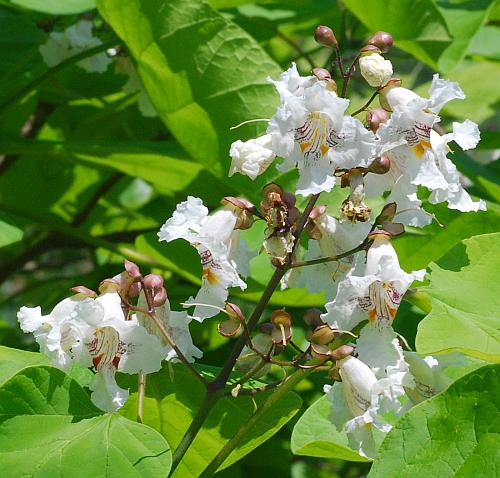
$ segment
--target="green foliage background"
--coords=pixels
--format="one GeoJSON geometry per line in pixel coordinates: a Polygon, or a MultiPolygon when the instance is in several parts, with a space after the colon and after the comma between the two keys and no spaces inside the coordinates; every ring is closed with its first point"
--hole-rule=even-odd
{"type": "MultiPolygon", "coordinates": [[[[469,346],[477,357],[499,361],[498,323],[484,321],[498,310],[498,299],[490,300],[495,279],[487,280],[499,238],[460,242],[465,238],[499,231],[500,174],[496,151],[500,146],[496,109],[500,100],[499,80],[500,5],[490,0],[371,0],[292,0],[288,1],[200,0],[97,0],[97,11],[92,0],[1,0],[0,5],[0,229],[0,345],[35,351],[37,346],[16,325],[16,312],[21,305],[41,305],[46,312],[67,294],[69,287],[81,284],[95,289],[100,281],[119,272],[124,257],[138,262],[144,270],[163,273],[174,308],[196,290],[199,274],[196,254],[187,244],[158,244],[155,231],[188,194],[199,196],[213,209],[224,195],[244,195],[257,203],[261,186],[274,179],[286,186],[296,181],[293,173],[280,177],[273,167],[254,183],[243,176],[227,178],[230,142],[262,132],[262,125],[247,125],[233,131],[228,128],[248,119],[269,117],[278,103],[272,87],[265,81],[296,61],[301,72],[307,74],[313,66],[329,66],[331,53],[314,42],[311,34],[318,23],[333,27],[346,58],[351,60],[373,30],[386,30],[394,36],[395,46],[388,55],[405,86],[425,95],[434,72],[460,83],[468,99],[454,102],[442,113],[442,126],[468,118],[480,123],[482,140],[473,154],[455,153],[453,159],[468,181],[471,194],[488,200],[488,212],[463,214],[436,205],[433,210],[444,228],[435,223],[423,230],[411,230],[395,242],[403,269],[427,267],[432,261],[431,305],[402,304],[395,326],[414,345],[417,325],[432,307],[418,332],[417,341],[425,352],[458,348],[453,336],[438,344],[439,327],[449,330],[459,318],[473,324],[469,346]],[[47,69],[38,50],[52,30],[62,31],[82,17],[94,19],[97,35],[108,45],[122,45],[129,52],[159,117],[143,118],[137,107],[138,96],[121,90],[127,78],[110,67],[105,74],[88,74],[70,61],[64,68],[47,69]],[[463,257],[482,263],[457,279],[450,276],[469,262],[450,267],[450,258],[463,257]],[[469,302],[449,301],[442,287],[449,285],[469,302]]],[[[290,434],[299,413],[278,434],[217,476],[330,477],[355,477],[367,472],[369,464],[296,456],[290,451],[290,434]]],[[[202,363],[221,366],[231,344],[216,333],[216,320],[193,325],[194,342],[206,352],[202,363]]],[[[263,256],[253,260],[248,292],[238,298],[243,311],[250,311],[272,270],[263,256]]],[[[300,292],[274,294],[272,304],[286,305],[299,317],[303,307],[323,305],[323,297],[300,292]]],[[[313,376],[298,386],[305,408],[321,395],[322,378],[313,376]]],[[[371,92],[358,76],[350,83],[351,112],[363,104],[371,92]]],[[[337,191],[321,199],[336,211],[344,192],[337,191]]],[[[257,226],[247,236],[248,243],[257,247],[263,231],[257,226]]],[[[374,476],[388,476],[381,467],[374,476]]],[[[407,420],[421,420],[417,412],[407,420]]],[[[69,419],[61,412],[61,424],[69,419]]]]}

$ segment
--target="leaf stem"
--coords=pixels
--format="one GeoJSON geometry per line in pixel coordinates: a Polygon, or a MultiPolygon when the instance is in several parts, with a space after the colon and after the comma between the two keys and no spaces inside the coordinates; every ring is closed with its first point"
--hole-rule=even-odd
{"type": "Polygon", "coordinates": [[[313,265],[335,261],[337,261],[345,257],[347,257],[355,253],[365,249],[367,244],[366,240],[361,243],[361,244],[354,248],[350,250],[335,256],[326,257],[305,261],[299,261],[294,263],[289,266],[291,268],[303,267],[313,265]]]}
{"type": "Polygon", "coordinates": [[[367,102],[360,108],[351,114],[351,116],[355,116],[360,113],[366,110],[368,107],[374,100],[379,93],[379,92],[378,88],[371,96],[367,102]]]}

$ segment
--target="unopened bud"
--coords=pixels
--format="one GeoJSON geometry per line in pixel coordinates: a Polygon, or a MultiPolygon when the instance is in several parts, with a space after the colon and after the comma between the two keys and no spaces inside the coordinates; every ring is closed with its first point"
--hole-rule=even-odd
{"type": "Polygon", "coordinates": [[[153,304],[155,307],[159,307],[165,304],[167,300],[167,293],[165,288],[161,287],[159,291],[154,294],[153,299],[153,304]]]}
{"type": "Polygon", "coordinates": [[[338,44],[337,40],[331,28],[327,26],[320,26],[316,27],[314,37],[316,42],[324,46],[332,48],[337,48],[338,44]]]}
{"type": "Polygon", "coordinates": [[[331,75],[329,71],[327,69],[323,68],[315,67],[317,68],[313,68],[312,72],[315,77],[319,79],[317,80],[324,80],[331,79],[331,75]]]}
{"type": "Polygon", "coordinates": [[[333,359],[338,360],[340,360],[348,356],[352,355],[355,349],[353,346],[349,345],[343,345],[338,348],[332,351],[331,355],[333,359]]]}
{"type": "Polygon", "coordinates": [[[322,345],[326,345],[334,340],[338,334],[337,332],[327,325],[318,326],[313,333],[311,338],[311,342],[322,345]]]}
{"type": "Polygon", "coordinates": [[[372,173],[379,174],[384,174],[388,172],[389,171],[391,166],[391,162],[389,158],[385,155],[376,158],[370,165],[367,170],[372,173]]]}
{"type": "Polygon", "coordinates": [[[380,213],[377,217],[375,221],[375,225],[381,225],[386,222],[392,222],[393,218],[395,217],[397,210],[397,205],[394,201],[385,205],[380,213]]]}
{"type": "Polygon", "coordinates": [[[392,36],[388,33],[383,31],[379,31],[374,34],[368,39],[368,43],[375,46],[379,48],[382,53],[387,53],[393,44],[393,40],[392,36]]]}
{"type": "Polygon", "coordinates": [[[367,111],[366,116],[366,122],[371,131],[376,132],[381,124],[386,123],[389,119],[389,115],[387,111],[381,108],[374,108],[367,111]]]}
{"type": "Polygon", "coordinates": [[[227,302],[224,308],[227,313],[229,318],[236,321],[243,322],[245,319],[243,314],[240,308],[235,304],[227,302]]]}
{"type": "Polygon", "coordinates": [[[98,295],[97,294],[96,292],[84,286],[76,286],[69,289],[73,292],[77,294],[81,294],[86,297],[90,298],[94,298],[98,295]]]}
{"type": "Polygon", "coordinates": [[[139,268],[138,265],[128,260],[124,260],[124,265],[125,269],[127,272],[134,280],[139,281],[141,278],[141,273],[139,268]]]}
{"type": "Polygon", "coordinates": [[[144,285],[147,289],[151,289],[155,290],[162,287],[164,282],[162,276],[158,274],[149,274],[144,277],[144,285]]]}

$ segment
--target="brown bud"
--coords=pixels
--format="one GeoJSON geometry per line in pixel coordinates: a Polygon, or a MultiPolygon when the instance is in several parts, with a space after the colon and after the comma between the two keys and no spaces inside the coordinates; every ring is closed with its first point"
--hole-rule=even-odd
{"type": "Polygon", "coordinates": [[[317,327],[313,333],[311,337],[311,342],[322,345],[326,345],[334,340],[338,334],[337,332],[327,325],[322,325],[317,327]]]}
{"type": "Polygon", "coordinates": [[[376,132],[381,124],[386,123],[389,119],[389,115],[385,109],[379,108],[374,108],[367,111],[366,116],[366,122],[368,126],[371,131],[376,132]]]}
{"type": "Polygon", "coordinates": [[[363,57],[363,54],[377,53],[381,54],[381,50],[375,46],[370,44],[363,46],[360,50],[360,51],[363,57]]]}
{"type": "Polygon", "coordinates": [[[162,287],[164,282],[162,276],[158,274],[149,274],[144,277],[144,286],[148,289],[152,289],[154,290],[162,287]]]}
{"type": "Polygon", "coordinates": [[[96,292],[84,286],[76,286],[69,289],[73,292],[77,294],[81,294],[89,298],[94,298],[98,295],[97,294],[96,292]]]}
{"type": "Polygon", "coordinates": [[[154,294],[153,299],[153,304],[155,307],[159,307],[165,304],[167,300],[167,293],[165,288],[163,287],[162,287],[154,294]]]}
{"type": "Polygon", "coordinates": [[[273,324],[269,323],[265,323],[260,326],[260,330],[263,334],[270,335],[271,335],[274,328],[273,324]]]}
{"type": "Polygon", "coordinates": [[[315,67],[317,68],[313,68],[312,72],[315,77],[319,79],[317,80],[324,80],[331,79],[331,75],[329,71],[327,69],[323,68],[315,67]]]}
{"type": "Polygon", "coordinates": [[[393,44],[393,37],[388,33],[383,31],[379,31],[374,34],[368,39],[368,43],[377,47],[381,50],[382,53],[387,53],[393,44]]]}
{"type": "Polygon", "coordinates": [[[260,215],[257,210],[255,206],[250,202],[245,199],[241,198],[232,197],[228,196],[229,197],[224,197],[221,201],[222,204],[234,212],[237,216],[237,220],[235,225],[235,229],[239,229],[243,230],[248,229],[253,225],[254,219],[254,214],[260,215]]]}
{"type": "Polygon", "coordinates": [[[98,289],[100,293],[113,292],[118,292],[120,289],[120,283],[113,279],[104,279],[99,285],[98,289]]]}
{"type": "Polygon", "coordinates": [[[324,46],[332,48],[337,48],[338,44],[337,40],[331,28],[327,26],[321,26],[321,25],[316,28],[314,35],[316,42],[324,46]]]}
{"type": "Polygon", "coordinates": [[[242,322],[245,320],[244,316],[240,308],[235,304],[227,302],[224,308],[228,315],[230,319],[242,322]]]}
{"type": "Polygon", "coordinates": [[[372,173],[379,174],[384,174],[388,172],[389,171],[391,166],[391,162],[389,158],[385,155],[376,158],[370,165],[367,170],[372,173]]]}
{"type": "Polygon", "coordinates": [[[124,265],[125,269],[130,276],[135,280],[139,281],[141,278],[141,273],[139,267],[134,263],[128,260],[124,260],[124,265]]]}
{"type": "Polygon", "coordinates": [[[332,351],[331,355],[334,360],[340,360],[350,355],[354,352],[355,348],[353,346],[349,345],[343,345],[338,348],[332,351]]]}

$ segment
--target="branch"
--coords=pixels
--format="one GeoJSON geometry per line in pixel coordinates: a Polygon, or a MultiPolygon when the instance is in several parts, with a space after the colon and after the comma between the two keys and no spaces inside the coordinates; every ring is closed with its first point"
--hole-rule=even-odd
{"type": "Polygon", "coordinates": [[[264,403],[224,446],[200,475],[199,478],[209,478],[217,471],[220,466],[241,441],[258,422],[265,413],[284,397],[284,395],[290,391],[303,379],[312,372],[312,370],[304,371],[298,370],[284,381],[282,385],[274,391],[264,403]]]}

